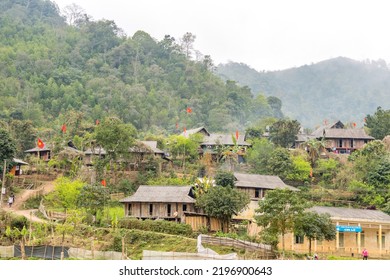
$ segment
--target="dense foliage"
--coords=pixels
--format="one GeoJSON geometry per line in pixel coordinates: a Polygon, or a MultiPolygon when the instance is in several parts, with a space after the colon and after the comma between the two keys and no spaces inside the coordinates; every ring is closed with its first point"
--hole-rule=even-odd
{"type": "Polygon", "coordinates": [[[386,62],[382,60],[361,62],[342,57],[338,57],[314,64],[278,71],[259,72],[242,63],[230,63],[218,66],[217,71],[222,78],[236,81],[251,88],[254,94],[272,95],[278,97],[283,103],[283,112],[290,118],[297,119],[303,126],[312,128],[323,124],[323,120],[337,120],[341,119],[347,122],[354,122],[362,126],[365,116],[375,111],[377,107],[390,108],[389,90],[390,86],[390,71],[386,62]]]}
{"type": "Polygon", "coordinates": [[[34,126],[40,129],[40,134],[52,138],[59,132],[62,124],[66,122],[69,136],[80,135],[84,129],[90,129],[96,121],[108,116],[115,116],[126,124],[131,124],[140,131],[177,133],[183,131],[184,127],[197,127],[203,125],[212,131],[233,131],[263,117],[281,116],[281,102],[277,98],[253,97],[249,88],[240,86],[232,81],[224,82],[212,72],[213,64],[210,56],[197,56],[196,60],[190,59],[194,51],[192,46],[196,36],[190,33],[185,34],[179,41],[167,34],[160,42],[142,30],[128,37],[113,21],[107,20],[94,21],[75,5],[65,11],[66,17],[59,14],[58,8],[53,2],[40,0],[1,0],[0,8],[0,117],[8,122],[12,120],[26,121],[31,120],[34,126]],[[191,108],[191,113],[187,112],[186,108],[191,108]]]}

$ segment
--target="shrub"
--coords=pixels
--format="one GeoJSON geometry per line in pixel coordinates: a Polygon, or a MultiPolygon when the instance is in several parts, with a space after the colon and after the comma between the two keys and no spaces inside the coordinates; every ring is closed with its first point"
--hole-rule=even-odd
{"type": "Polygon", "coordinates": [[[192,236],[192,229],[190,225],[177,223],[163,220],[144,220],[144,221],[132,218],[126,218],[119,220],[118,226],[121,228],[133,229],[137,229],[147,231],[151,231],[170,234],[188,236],[192,236]]]}

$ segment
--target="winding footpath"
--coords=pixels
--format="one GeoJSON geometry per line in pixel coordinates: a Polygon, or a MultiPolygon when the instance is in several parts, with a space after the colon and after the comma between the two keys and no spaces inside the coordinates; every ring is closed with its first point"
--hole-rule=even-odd
{"type": "Polygon", "coordinates": [[[33,214],[39,210],[37,209],[22,209],[24,204],[29,198],[34,196],[41,192],[42,196],[47,194],[54,190],[54,181],[49,181],[43,183],[38,189],[30,190],[23,190],[15,196],[15,202],[10,208],[5,201],[2,205],[2,210],[13,213],[13,214],[21,216],[25,216],[29,221],[38,222],[42,222],[44,223],[48,221],[39,218],[33,214]]]}

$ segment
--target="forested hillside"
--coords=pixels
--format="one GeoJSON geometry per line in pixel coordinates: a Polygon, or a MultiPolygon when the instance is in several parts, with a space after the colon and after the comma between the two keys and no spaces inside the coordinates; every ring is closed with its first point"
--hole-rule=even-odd
{"type": "Polygon", "coordinates": [[[283,112],[288,116],[299,121],[306,127],[312,128],[322,124],[324,120],[341,120],[345,122],[354,122],[362,125],[365,115],[374,113],[378,105],[386,109],[390,108],[390,71],[384,60],[359,62],[343,57],[339,57],[318,63],[281,71],[267,72],[259,72],[242,63],[231,63],[218,66],[217,73],[226,80],[234,80],[243,85],[249,86],[254,94],[274,95],[283,101],[283,112]]]}
{"type": "Polygon", "coordinates": [[[279,100],[262,96],[254,98],[249,88],[239,86],[234,82],[224,82],[211,71],[213,67],[212,58],[206,55],[196,59],[192,58],[195,35],[188,33],[177,39],[167,35],[160,41],[153,38],[145,31],[138,31],[131,36],[126,35],[113,21],[107,20],[96,21],[76,9],[62,17],[55,2],[40,0],[0,0],[0,116],[3,121],[17,120],[24,121],[31,120],[35,127],[58,131],[63,123],[72,123],[81,129],[94,124],[95,120],[110,116],[118,116],[123,122],[133,124],[139,131],[177,133],[185,127],[205,126],[212,131],[233,131],[241,129],[263,117],[282,116],[279,100]]]}

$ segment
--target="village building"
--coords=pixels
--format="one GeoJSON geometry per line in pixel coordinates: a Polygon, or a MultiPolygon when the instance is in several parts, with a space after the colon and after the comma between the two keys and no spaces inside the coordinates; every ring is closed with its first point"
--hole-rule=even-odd
{"type": "Polygon", "coordinates": [[[344,124],[340,120],[332,124],[323,126],[322,126],[315,130],[311,135],[311,137],[321,140],[321,139],[325,140],[326,145],[326,149],[328,152],[332,152],[340,154],[349,154],[358,149],[360,149],[367,143],[375,139],[367,134],[363,128],[346,128],[344,124]]]}
{"type": "Polygon", "coordinates": [[[101,159],[105,158],[105,157],[107,153],[104,148],[99,147],[95,147],[93,148],[88,148],[84,153],[84,164],[88,166],[92,166],[95,160],[101,159]]]}
{"type": "Polygon", "coordinates": [[[199,212],[195,205],[195,200],[193,190],[191,186],[153,186],[141,185],[134,194],[119,201],[124,204],[125,210],[125,216],[143,219],[161,219],[177,221],[181,221],[184,215],[184,212],[199,212]]]}
{"type": "Polygon", "coordinates": [[[233,151],[233,148],[237,147],[236,151],[238,163],[242,163],[245,162],[244,157],[246,153],[247,148],[251,146],[251,144],[245,141],[245,135],[243,134],[241,135],[238,131],[232,134],[210,133],[203,127],[198,127],[198,128],[187,130],[179,135],[189,138],[188,137],[193,134],[199,134],[203,136],[203,140],[199,146],[199,151],[200,157],[207,153],[212,155],[212,159],[215,161],[219,161],[219,156],[221,156],[218,151],[219,151],[221,147],[227,149],[231,148],[233,151]]]}
{"type": "Polygon", "coordinates": [[[13,158],[12,160],[13,166],[9,173],[14,176],[18,176],[23,174],[22,166],[28,165],[28,163],[16,158],[13,158]]]}
{"type": "Polygon", "coordinates": [[[245,220],[249,221],[248,230],[248,234],[253,236],[258,234],[261,230],[254,221],[254,217],[257,213],[254,211],[259,208],[259,200],[263,199],[266,193],[271,190],[278,189],[289,189],[295,191],[299,191],[299,189],[288,185],[283,182],[278,176],[268,175],[251,174],[239,173],[233,173],[236,180],[235,183],[235,187],[239,190],[243,192],[248,194],[250,198],[250,202],[247,208],[242,211],[232,218],[237,221],[245,220]]]}
{"type": "MultiPolygon", "coordinates": [[[[383,212],[378,210],[358,209],[336,207],[314,206],[309,211],[314,211],[320,214],[328,213],[336,229],[336,239],[331,241],[312,241],[312,252],[341,255],[346,256],[360,256],[363,249],[366,248],[372,257],[390,256],[390,216],[383,212]]],[[[285,248],[289,250],[304,253],[309,252],[309,243],[306,237],[296,235],[292,233],[285,234],[285,248]]]]}
{"type": "Polygon", "coordinates": [[[51,158],[51,149],[50,145],[44,145],[44,147],[43,148],[35,147],[35,148],[24,151],[27,155],[38,157],[40,159],[45,161],[49,161],[51,158]]]}

